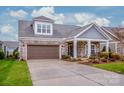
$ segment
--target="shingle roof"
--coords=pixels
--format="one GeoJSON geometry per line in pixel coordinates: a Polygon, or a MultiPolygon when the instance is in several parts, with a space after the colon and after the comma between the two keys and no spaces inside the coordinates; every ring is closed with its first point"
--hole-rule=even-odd
{"type": "MultiPolygon", "coordinates": [[[[46,35],[38,35],[34,34],[33,25],[33,21],[29,21],[21,20],[19,22],[19,37],[33,37],[48,38],[65,38],[72,37],[76,35],[82,31],[86,28],[92,24],[89,24],[82,27],[80,26],[69,25],[59,24],[54,24],[53,22],[53,35],[50,36],[46,35]]],[[[108,31],[102,30],[109,35],[113,40],[116,40],[115,37],[114,38],[111,34],[117,35],[114,33],[114,32],[112,27],[102,27],[105,29],[109,31],[111,33],[106,32],[108,31]]],[[[45,20],[54,21],[51,19],[47,18],[43,16],[38,17],[34,18],[34,20],[45,20]]]]}
{"type": "Polygon", "coordinates": [[[51,36],[45,35],[47,36],[43,35],[35,35],[34,32],[32,24],[32,21],[24,21],[20,20],[19,23],[19,37],[34,37],[49,38],[66,38],[70,36],[73,36],[83,30],[85,27],[83,27],[71,25],[56,24],[53,24],[53,35],[51,36]]]}
{"type": "Polygon", "coordinates": [[[54,23],[54,20],[51,19],[44,16],[38,16],[40,17],[36,17],[32,20],[36,21],[39,20],[37,21],[48,22],[54,23]]]}

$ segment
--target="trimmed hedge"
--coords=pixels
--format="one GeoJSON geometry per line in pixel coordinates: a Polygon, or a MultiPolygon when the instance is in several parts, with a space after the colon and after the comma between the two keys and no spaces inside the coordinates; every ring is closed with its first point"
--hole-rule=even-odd
{"type": "Polygon", "coordinates": [[[1,48],[0,50],[0,59],[4,59],[5,57],[5,55],[3,51],[2,50],[1,48]]]}

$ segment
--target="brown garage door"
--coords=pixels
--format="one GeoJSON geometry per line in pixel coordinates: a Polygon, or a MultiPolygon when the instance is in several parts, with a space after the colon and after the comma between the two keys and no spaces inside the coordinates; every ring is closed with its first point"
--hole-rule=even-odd
{"type": "Polygon", "coordinates": [[[27,59],[55,59],[59,58],[59,46],[57,45],[28,45],[27,48],[27,59]]]}

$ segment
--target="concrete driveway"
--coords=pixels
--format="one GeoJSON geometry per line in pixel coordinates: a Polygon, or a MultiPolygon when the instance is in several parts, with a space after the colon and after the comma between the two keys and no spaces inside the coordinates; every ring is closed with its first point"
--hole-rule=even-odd
{"type": "Polygon", "coordinates": [[[28,63],[29,69],[31,74],[32,82],[33,80],[33,85],[40,86],[102,86],[106,85],[111,86],[116,86],[118,85],[123,86],[124,84],[124,75],[121,75],[116,73],[103,70],[88,66],[79,64],[74,62],[68,62],[60,60],[54,59],[50,59],[52,60],[29,60],[28,63]]]}

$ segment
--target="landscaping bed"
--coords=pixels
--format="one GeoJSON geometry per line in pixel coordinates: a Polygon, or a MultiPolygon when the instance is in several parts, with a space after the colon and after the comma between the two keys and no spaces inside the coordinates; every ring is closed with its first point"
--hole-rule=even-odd
{"type": "Polygon", "coordinates": [[[0,60],[0,85],[3,86],[3,85],[6,86],[30,86],[32,85],[32,81],[30,75],[27,64],[25,61],[19,61],[12,59],[2,59],[4,60],[0,60]]]}

